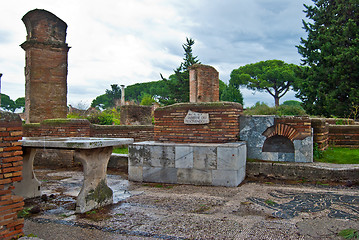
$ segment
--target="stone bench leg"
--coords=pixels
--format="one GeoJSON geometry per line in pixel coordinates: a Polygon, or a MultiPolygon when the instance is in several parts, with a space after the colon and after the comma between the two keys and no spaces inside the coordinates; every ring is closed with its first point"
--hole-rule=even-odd
{"type": "Polygon", "coordinates": [[[113,192],[107,185],[107,179],[106,175],[108,162],[110,158],[112,151],[112,147],[104,147],[106,148],[83,149],[75,149],[75,157],[79,159],[83,166],[84,176],[84,180],[82,188],[77,198],[76,208],[76,212],[83,213],[99,207],[113,203],[113,192]]]}
{"type": "Polygon", "coordinates": [[[41,184],[37,179],[34,173],[33,169],[33,165],[34,159],[36,152],[37,148],[29,148],[23,147],[23,159],[22,180],[19,182],[15,182],[14,185],[15,189],[13,191],[14,194],[25,198],[31,198],[40,196],[41,194],[40,188],[41,184]]]}

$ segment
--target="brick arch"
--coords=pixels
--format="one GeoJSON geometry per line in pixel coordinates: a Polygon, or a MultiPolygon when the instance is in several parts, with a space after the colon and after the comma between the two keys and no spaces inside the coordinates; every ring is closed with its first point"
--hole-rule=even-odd
{"type": "Polygon", "coordinates": [[[299,133],[297,130],[292,127],[288,125],[279,123],[280,124],[277,124],[267,128],[262,134],[268,138],[272,137],[276,135],[282,136],[286,137],[292,141],[299,133]]]}

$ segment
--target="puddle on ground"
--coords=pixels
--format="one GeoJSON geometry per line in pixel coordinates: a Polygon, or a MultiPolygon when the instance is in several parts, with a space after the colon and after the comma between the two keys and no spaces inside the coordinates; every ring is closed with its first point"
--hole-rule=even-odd
{"type": "MultiPolygon", "coordinates": [[[[42,196],[40,197],[25,200],[25,208],[30,209],[36,209],[30,213],[42,215],[53,215],[60,216],[65,220],[72,220],[76,219],[75,211],[76,203],[76,199],[81,189],[83,182],[83,173],[80,171],[63,171],[55,170],[39,169],[34,171],[41,184],[41,190],[42,196]]],[[[129,189],[129,181],[120,175],[108,174],[107,177],[108,186],[113,190],[113,204],[105,208],[109,208],[105,211],[107,215],[116,214],[116,206],[121,202],[133,195],[141,194],[136,191],[133,194],[129,189]]]]}

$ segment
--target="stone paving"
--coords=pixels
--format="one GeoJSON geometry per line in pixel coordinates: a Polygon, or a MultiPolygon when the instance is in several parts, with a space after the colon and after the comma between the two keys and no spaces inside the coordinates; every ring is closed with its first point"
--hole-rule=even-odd
{"type": "Polygon", "coordinates": [[[340,230],[351,228],[359,229],[359,187],[355,185],[351,187],[307,184],[293,184],[266,182],[253,182],[245,181],[241,186],[234,188],[181,185],[137,183],[129,182],[125,174],[117,175],[108,175],[109,186],[113,188],[117,199],[113,205],[83,214],[75,214],[73,210],[74,204],[73,196],[80,187],[77,182],[81,179],[81,172],[42,170],[36,173],[42,181],[44,191],[48,197],[27,203],[27,207],[34,205],[39,206],[41,211],[26,219],[24,230],[26,235],[32,233],[43,239],[197,239],[343,239],[337,235],[340,230]]]}

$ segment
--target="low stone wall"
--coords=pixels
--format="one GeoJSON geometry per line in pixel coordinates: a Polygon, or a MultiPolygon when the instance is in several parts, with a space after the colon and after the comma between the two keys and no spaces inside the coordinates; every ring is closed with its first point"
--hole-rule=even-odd
{"type": "Polygon", "coordinates": [[[154,137],[154,126],[152,125],[114,125],[110,126],[102,125],[92,125],[91,128],[91,132],[90,136],[93,137],[100,137],[123,138],[134,138],[135,142],[149,141],[153,141],[154,137]]]}
{"type": "Polygon", "coordinates": [[[239,127],[239,117],[243,110],[241,104],[229,102],[213,102],[209,103],[181,103],[159,108],[155,110],[154,141],[164,142],[187,143],[219,143],[234,142],[238,141],[239,127]],[[209,123],[203,124],[185,124],[184,119],[190,110],[199,113],[209,115],[209,123]]]}
{"type": "Polygon", "coordinates": [[[274,180],[287,180],[302,181],[304,184],[306,181],[325,182],[342,182],[344,183],[348,181],[352,182],[354,184],[359,184],[359,164],[335,164],[315,162],[313,163],[286,163],[252,162],[247,162],[246,171],[248,178],[253,179],[266,179],[266,181],[273,179],[274,180]]]}
{"type": "Polygon", "coordinates": [[[151,142],[140,142],[129,146],[129,163],[128,168],[129,176],[129,180],[143,182],[154,182],[178,184],[210,185],[215,186],[237,187],[245,177],[246,151],[246,144],[242,142],[219,144],[178,144],[151,142]]]}
{"type": "Polygon", "coordinates": [[[24,205],[23,198],[19,196],[15,196],[12,192],[14,183],[22,180],[22,149],[20,140],[22,139],[22,123],[20,117],[15,114],[0,111],[0,140],[1,138],[0,147],[0,239],[11,239],[23,234],[23,227],[24,219],[18,219],[17,213],[22,210],[24,205]]]}
{"type": "Polygon", "coordinates": [[[359,148],[359,125],[329,125],[329,138],[330,144],[332,144],[336,146],[341,147],[359,148]]]}

